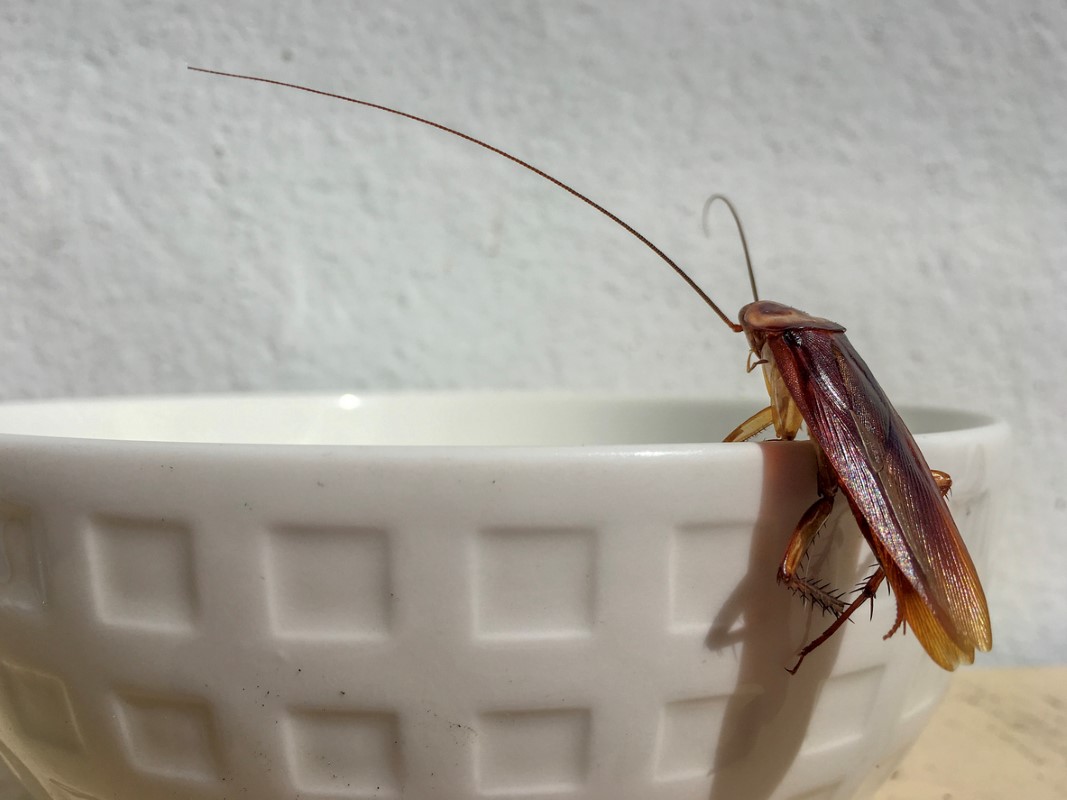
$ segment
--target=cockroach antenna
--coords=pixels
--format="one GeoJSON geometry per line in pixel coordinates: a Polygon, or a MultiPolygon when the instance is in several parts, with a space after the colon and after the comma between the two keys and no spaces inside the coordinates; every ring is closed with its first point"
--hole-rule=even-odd
{"type": "Polygon", "coordinates": [[[614,222],[637,239],[676,272],[687,284],[718,316],[734,332],[742,332],[740,324],[731,320],[721,309],[679,265],[646,237],[615,214],[567,184],[527,162],[499,148],[468,134],[425,118],[383,105],[347,96],[282,81],[262,77],[188,66],[191,71],[273,85],[352,103],[385,112],[429,126],[458,137],[507,159],[555,185],[591,207],[614,222]]]}
{"type": "Polygon", "coordinates": [[[713,204],[717,201],[721,201],[728,209],[736,226],[742,246],[754,302],[759,302],[759,296],[746,235],[739,214],[734,205],[727,196],[720,194],[713,194],[705,202],[702,215],[702,225],[705,236],[710,237],[710,232],[708,224],[709,212],[713,204]]]}

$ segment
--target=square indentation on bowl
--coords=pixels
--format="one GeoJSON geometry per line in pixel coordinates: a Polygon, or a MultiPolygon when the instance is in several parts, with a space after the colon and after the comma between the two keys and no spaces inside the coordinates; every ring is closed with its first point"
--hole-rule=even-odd
{"type": "Polygon", "coordinates": [[[3,686],[17,725],[27,738],[69,751],[80,751],[83,747],[83,740],[77,724],[66,685],[58,677],[30,668],[6,662],[0,662],[3,686]]]}
{"type": "Polygon", "coordinates": [[[502,527],[482,530],[477,538],[475,589],[475,624],[478,635],[493,638],[570,638],[588,635],[593,625],[596,583],[596,532],[592,529],[578,528],[502,527]]]}
{"type": "Polygon", "coordinates": [[[286,723],[287,755],[295,788],[301,793],[332,798],[396,797],[401,795],[402,755],[398,718],[395,713],[379,711],[322,710],[293,709],[286,723]]]}
{"type": "Polygon", "coordinates": [[[218,738],[210,705],[204,699],[139,692],[120,692],[117,699],[117,715],[130,760],[134,767],[146,773],[190,780],[215,780],[220,776],[221,758],[218,738]]]}
{"type": "Polygon", "coordinates": [[[26,610],[41,610],[44,602],[44,594],[40,559],[33,533],[33,519],[31,509],[24,505],[0,501],[0,607],[8,606],[26,610]]]}
{"type": "Polygon", "coordinates": [[[824,683],[807,729],[803,754],[825,753],[832,750],[851,746],[861,739],[867,727],[868,717],[881,688],[881,682],[885,674],[884,666],[877,666],[831,677],[824,683]]]}
{"type": "Polygon", "coordinates": [[[655,764],[655,777],[660,780],[679,780],[705,777],[712,773],[717,757],[717,745],[727,707],[728,697],[715,696],[676,701],[665,705],[661,719],[655,764]]]}
{"type": "Polygon", "coordinates": [[[380,639],[389,635],[393,609],[392,572],[389,536],[387,530],[370,527],[321,526],[278,526],[270,532],[268,548],[267,591],[273,627],[280,636],[310,639],[380,639]]]}
{"type": "Polygon", "coordinates": [[[89,535],[89,555],[93,594],[100,618],[109,625],[188,633],[194,628],[197,615],[197,596],[191,528],[180,522],[102,514],[91,521],[89,535]]]}
{"type": "Polygon", "coordinates": [[[579,789],[587,778],[590,749],[591,715],[587,709],[552,709],[541,710],[489,712],[480,717],[477,756],[477,781],[479,790],[491,794],[518,795],[537,792],[560,792],[579,789]]]}
{"type": "Polygon", "coordinates": [[[740,575],[723,565],[747,565],[752,544],[751,531],[740,526],[707,523],[681,526],[674,532],[671,550],[669,583],[671,602],[670,618],[672,631],[705,635],[735,587],[740,575]]]}

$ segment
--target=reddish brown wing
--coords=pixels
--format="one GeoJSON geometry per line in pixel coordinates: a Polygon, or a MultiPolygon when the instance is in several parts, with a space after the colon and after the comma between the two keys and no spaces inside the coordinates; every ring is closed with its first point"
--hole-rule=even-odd
{"type": "Polygon", "coordinates": [[[908,622],[932,657],[950,670],[960,661],[972,661],[974,649],[988,650],[991,646],[991,630],[986,600],[975,568],[949,511],[912,436],[863,361],[842,332],[812,329],[786,331],[768,338],[775,361],[809,429],[809,433],[825,453],[855,511],[865,520],[871,543],[891,582],[908,622]]]}

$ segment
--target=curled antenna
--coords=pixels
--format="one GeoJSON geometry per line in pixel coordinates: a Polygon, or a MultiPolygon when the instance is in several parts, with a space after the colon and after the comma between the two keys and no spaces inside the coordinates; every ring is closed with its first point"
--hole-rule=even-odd
{"type": "Polygon", "coordinates": [[[218,76],[253,81],[288,88],[352,103],[390,113],[437,129],[456,136],[505,158],[538,175],[590,206],[614,222],[636,238],[676,272],[689,286],[719,317],[733,332],[742,332],[741,326],[731,320],[720,308],[679,265],[637,230],[616,215],[578,191],[540,169],[509,153],[472,136],[434,121],[379,104],[291,83],[261,77],[188,66],[189,70],[218,76]]]}
{"type": "Polygon", "coordinates": [[[754,300],[758,302],[759,298],[753,267],[750,256],[747,240],[740,217],[733,203],[723,194],[714,194],[707,199],[704,206],[702,217],[702,223],[705,236],[710,236],[708,224],[709,210],[716,201],[720,201],[725,204],[734,220],[742,246],[753,296],[754,300]]]}

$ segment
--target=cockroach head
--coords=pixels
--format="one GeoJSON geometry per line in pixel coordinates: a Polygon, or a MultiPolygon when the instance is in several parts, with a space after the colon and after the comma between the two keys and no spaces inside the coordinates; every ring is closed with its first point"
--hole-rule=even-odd
{"type": "Polygon", "coordinates": [[[757,301],[746,305],[740,310],[739,320],[754,353],[761,354],[764,346],[768,338],[782,335],[789,331],[808,330],[820,330],[830,332],[845,332],[844,327],[827,319],[816,317],[792,307],[772,301],[757,301]]]}

